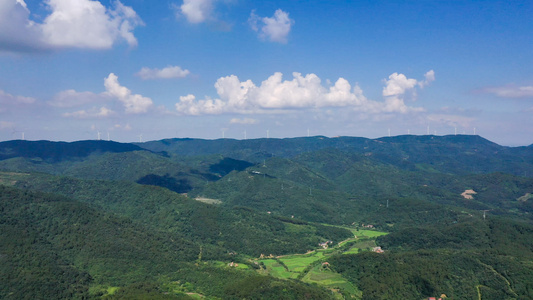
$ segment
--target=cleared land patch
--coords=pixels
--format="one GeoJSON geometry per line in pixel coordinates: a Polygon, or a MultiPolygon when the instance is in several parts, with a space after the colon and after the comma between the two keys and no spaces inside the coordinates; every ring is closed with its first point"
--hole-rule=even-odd
{"type": "Polygon", "coordinates": [[[20,178],[31,175],[26,173],[6,172],[0,172],[0,184],[3,185],[14,186],[20,178]]]}
{"type": "Polygon", "coordinates": [[[222,203],[222,201],[217,199],[208,198],[202,197],[195,197],[194,200],[209,204],[217,204],[217,205],[222,203]]]}
{"type": "Polygon", "coordinates": [[[518,198],[517,197],[517,201],[521,202],[525,202],[530,199],[533,198],[533,195],[530,193],[526,193],[526,194],[518,198]]]}
{"type": "Polygon", "coordinates": [[[474,199],[473,196],[474,195],[478,193],[471,189],[467,189],[469,190],[465,190],[462,194],[461,192],[461,196],[462,196],[466,199],[474,199]]]}

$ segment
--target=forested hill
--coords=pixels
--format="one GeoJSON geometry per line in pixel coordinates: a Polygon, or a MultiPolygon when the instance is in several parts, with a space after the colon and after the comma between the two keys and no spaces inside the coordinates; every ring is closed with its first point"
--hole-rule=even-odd
{"type": "Polygon", "coordinates": [[[289,158],[305,153],[328,149],[335,149],[345,153],[363,155],[371,160],[391,164],[404,169],[434,171],[456,174],[502,172],[518,175],[533,174],[533,147],[508,147],[499,145],[477,135],[452,135],[442,136],[426,135],[422,136],[408,135],[371,139],[356,137],[337,137],[331,138],[320,136],[278,139],[272,138],[251,139],[247,140],[223,139],[212,140],[196,139],[168,139],[135,144],[141,147],[156,152],[164,152],[176,155],[207,155],[218,154],[228,157],[259,163],[274,156],[289,158]]]}
{"type": "Polygon", "coordinates": [[[136,145],[128,143],[121,143],[110,141],[94,140],[78,141],[70,143],[64,142],[40,141],[12,140],[13,141],[0,142],[0,160],[17,157],[34,158],[40,158],[44,160],[59,161],[71,158],[85,157],[95,152],[107,152],[118,153],[141,150],[144,150],[136,145]]]}

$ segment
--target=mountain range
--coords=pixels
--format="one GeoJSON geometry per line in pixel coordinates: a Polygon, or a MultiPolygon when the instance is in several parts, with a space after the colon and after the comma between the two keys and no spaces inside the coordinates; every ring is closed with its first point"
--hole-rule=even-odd
{"type": "MultiPolygon", "coordinates": [[[[120,143],[109,141],[52,142],[15,140],[0,143],[1,232],[0,241],[0,272],[5,279],[0,292],[0,298],[11,299],[87,298],[130,299],[135,297],[159,299],[186,299],[200,295],[215,299],[269,298],[274,299],[325,299],[329,298],[386,299],[398,295],[406,299],[421,299],[441,292],[451,299],[528,299],[533,296],[533,266],[528,262],[533,256],[533,217],[533,147],[504,147],[478,136],[462,135],[440,136],[406,136],[372,139],[353,137],[315,137],[238,140],[167,139],[142,143],[120,143]],[[316,250],[318,245],[330,241],[340,249],[328,253],[328,271],[361,290],[309,283],[302,279],[285,279],[257,262],[259,256],[279,257],[316,250]],[[341,242],[351,238],[364,228],[389,233],[373,239],[386,253],[342,251],[341,242]],[[240,269],[221,267],[234,262],[241,264],[240,269]],[[406,269],[397,264],[402,261],[410,266],[406,269]]],[[[310,264],[300,278],[307,278],[315,265],[310,264]]],[[[283,268],[283,260],[276,262],[283,268]]]]}

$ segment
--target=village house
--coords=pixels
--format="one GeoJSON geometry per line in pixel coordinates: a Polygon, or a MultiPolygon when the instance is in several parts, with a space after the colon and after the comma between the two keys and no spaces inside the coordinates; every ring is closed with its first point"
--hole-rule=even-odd
{"type": "Polygon", "coordinates": [[[384,253],[384,250],[379,246],[375,247],[373,247],[372,251],[376,253],[384,253]]]}
{"type": "Polygon", "coordinates": [[[331,243],[332,245],[333,243],[333,241],[325,241],[327,242],[319,243],[319,246],[323,248],[323,249],[327,249],[331,243]]]}

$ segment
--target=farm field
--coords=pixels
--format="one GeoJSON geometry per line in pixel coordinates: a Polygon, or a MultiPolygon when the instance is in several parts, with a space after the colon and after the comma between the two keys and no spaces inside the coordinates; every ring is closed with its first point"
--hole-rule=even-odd
{"type": "Polygon", "coordinates": [[[385,235],[388,233],[371,230],[358,230],[353,228],[343,227],[350,230],[354,233],[354,237],[343,241],[328,249],[318,249],[305,254],[299,254],[279,256],[275,258],[271,258],[256,260],[266,268],[260,272],[266,272],[272,276],[284,279],[299,279],[305,282],[319,284],[335,292],[339,299],[344,299],[344,295],[348,295],[353,299],[361,299],[362,292],[356,287],[339,274],[330,269],[326,259],[334,253],[339,254],[341,250],[343,254],[355,254],[361,251],[369,251],[376,246],[375,239],[379,236],[385,235]]]}
{"type": "Polygon", "coordinates": [[[342,275],[322,266],[322,263],[312,268],[301,280],[308,283],[315,283],[326,287],[332,290],[337,292],[339,299],[345,299],[340,294],[349,294],[354,299],[361,299],[362,293],[357,287],[345,279],[342,275]]]}

